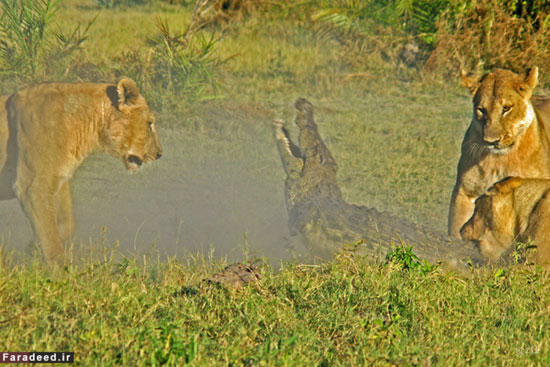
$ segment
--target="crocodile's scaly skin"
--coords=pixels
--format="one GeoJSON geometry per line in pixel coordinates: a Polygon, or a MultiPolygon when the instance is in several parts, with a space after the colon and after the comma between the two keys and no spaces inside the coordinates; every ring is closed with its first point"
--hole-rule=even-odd
{"type": "Polygon", "coordinates": [[[418,257],[433,262],[441,261],[459,262],[468,259],[477,264],[484,263],[478,251],[471,243],[449,239],[445,234],[433,231],[400,218],[369,208],[350,204],[344,201],[337,181],[337,163],[319,135],[318,129],[313,117],[313,104],[302,98],[295,103],[297,111],[296,123],[299,129],[299,146],[293,143],[283,122],[278,120],[273,123],[276,142],[287,177],[285,183],[285,195],[291,234],[301,236],[308,250],[314,255],[329,259],[339,250],[346,247],[360,254],[383,258],[392,248],[392,244],[397,245],[401,244],[414,245],[413,250],[418,257]]]}

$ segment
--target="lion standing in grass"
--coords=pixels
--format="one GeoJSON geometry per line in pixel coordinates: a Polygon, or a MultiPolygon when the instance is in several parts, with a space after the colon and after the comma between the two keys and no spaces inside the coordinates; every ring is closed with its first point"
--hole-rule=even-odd
{"type": "Polygon", "coordinates": [[[498,69],[481,77],[462,74],[462,84],[469,88],[473,96],[473,118],[462,143],[462,152],[458,165],[456,183],[451,197],[448,227],[449,234],[458,238],[460,229],[473,214],[475,200],[484,193],[495,183],[509,176],[515,176],[529,178],[550,178],[550,98],[542,96],[531,96],[538,82],[538,70],[535,66],[523,75],[519,75],[507,70],[498,69]]]}
{"type": "Polygon", "coordinates": [[[515,240],[526,244],[532,242],[536,247],[536,252],[531,260],[540,265],[550,266],[550,180],[544,179],[523,179],[516,177],[510,177],[496,184],[480,197],[476,201],[474,214],[461,229],[461,235],[466,240],[477,241],[482,255],[491,260],[496,260],[511,248],[515,240]]]}
{"type": "Polygon", "coordinates": [[[26,216],[31,224],[35,237],[41,246],[44,258],[49,263],[63,261],[63,243],[71,239],[74,228],[73,212],[69,181],[76,169],[89,154],[95,151],[103,151],[122,160],[128,170],[134,171],[144,163],[160,158],[162,151],[155,125],[155,118],[133,80],[124,78],[115,85],[90,83],[46,83],[30,86],[9,97],[0,97],[1,108],[0,117],[0,199],[9,199],[17,197],[26,216]]]}

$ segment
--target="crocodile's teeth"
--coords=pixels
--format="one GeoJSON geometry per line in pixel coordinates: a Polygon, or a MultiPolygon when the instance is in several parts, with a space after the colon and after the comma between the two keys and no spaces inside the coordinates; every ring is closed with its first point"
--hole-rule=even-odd
{"type": "Polygon", "coordinates": [[[288,153],[294,156],[294,155],[290,147],[290,142],[286,136],[285,136],[283,140],[284,140],[284,142],[286,149],[288,153]]]}
{"type": "Polygon", "coordinates": [[[283,141],[285,147],[287,151],[290,155],[295,156],[295,155],[291,148],[291,142],[287,131],[281,126],[277,126],[277,138],[282,141],[283,141]]]}

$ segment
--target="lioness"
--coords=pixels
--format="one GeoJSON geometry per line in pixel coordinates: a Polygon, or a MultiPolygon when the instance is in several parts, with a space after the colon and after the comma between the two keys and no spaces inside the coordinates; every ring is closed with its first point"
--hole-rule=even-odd
{"type": "Polygon", "coordinates": [[[155,118],[133,80],[123,78],[116,85],[88,83],[46,83],[30,86],[8,97],[1,97],[0,120],[0,199],[9,199],[17,197],[26,216],[30,222],[35,236],[41,246],[44,258],[49,263],[62,260],[63,243],[71,238],[74,224],[69,181],[76,169],[91,152],[101,150],[121,159],[128,170],[135,171],[142,163],[161,158],[162,151],[155,125],[155,118]]]}
{"type": "Polygon", "coordinates": [[[464,239],[475,241],[479,244],[481,254],[491,260],[496,260],[511,247],[515,240],[525,243],[532,241],[537,249],[534,256],[534,262],[541,265],[550,265],[550,180],[544,179],[524,179],[513,177],[504,180],[496,184],[476,200],[474,214],[462,228],[461,233],[464,239]]]}
{"type": "Polygon", "coordinates": [[[473,96],[473,118],[462,143],[462,152],[458,165],[456,182],[451,199],[448,226],[450,236],[458,237],[460,229],[473,213],[475,200],[484,193],[495,183],[509,176],[532,178],[550,178],[550,139],[548,134],[550,130],[550,97],[531,95],[538,82],[538,68],[534,67],[521,76],[507,70],[498,69],[481,77],[468,76],[462,71],[462,84],[469,88],[473,96]]]}

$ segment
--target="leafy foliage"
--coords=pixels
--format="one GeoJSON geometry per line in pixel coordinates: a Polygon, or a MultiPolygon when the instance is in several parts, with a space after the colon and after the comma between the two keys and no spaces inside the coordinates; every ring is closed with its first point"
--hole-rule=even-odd
{"type": "Polygon", "coordinates": [[[214,35],[206,35],[202,33],[195,33],[191,36],[187,33],[173,34],[166,23],[159,21],[160,34],[153,40],[154,46],[152,61],[155,66],[151,75],[156,82],[156,86],[175,91],[182,97],[200,99],[209,98],[217,94],[219,84],[214,75],[215,71],[222,62],[216,55],[216,47],[219,39],[214,35]],[[210,93],[205,90],[210,87],[210,93]]]}
{"type": "Polygon", "coordinates": [[[393,251],[392,251],[386,255],[386,263],[391,263],[396,264],[402,269],[411,272],[415,272],[417,271],[423,275],[433,271],[438,267],[431,264],[425,260],[421,261],[413,251],[413,246],[409,246],[402,244],[395,247],[393,251]]]}
{"type": "Polygon", "coordinates": [[[499,67],[522,71],[537,64],[547,76],[546,70],[550,70],[550,50],[547,43],[550,38],[550,26],[547,7],[538,2],[512,1],[502,0],[482,1],[474,0],[446,12],[438,23],[438,38],[436,46],[426,65],[427,70],[447,74],[456,73],[458,67],[473,71],[485,71],[499,67]],[[526,3],[533,4],[532,8],[537,9],[536,13],[526,10],[526,3]]]}
{"type": "Polygon", "coordinates": [[[348,32],[357,32],[365,35],[369,29],[368,24],[373,21],[386,26],[392,27],[422,38],[427,44],[432,44],[435,39],[437,17],[448,7],[449,0],[422,1],[414,0],[375,0],[365,1],[345,0],[337,2],[324,2],[324,8],[316,13],[313,18],[343,31],[348,32]]]}
{"type": "Polygon", "coordinates": [[[207,23],[202,15],[210,9],[211,5],[207,0],[196,2],[192,21],[184,32],[174,32],[170,30],[167,22],[157,18],[158,33],[150,39],[151,48],[146,52],[130,52],[121,60],[124,73],[132,77],[149,92],[158,103],[164,104],[171,103],[165,99],[167,90],[173,98],[172,102],[180,104],[181,100],[192,101],[218,98],[220,85],[217,73],[224,62],[217,54],[217,46],[220,39],[213,33],[208,35],[201,30],[207,23]]]}
{"type": "Polygon", "coordinates": [[[94,20],[89,22],[83,29],[79,24],[72,32],[66,33],[49,29],[59,8],[59,0],[1,0],[0,5],[2,12],[0,20],[0,78],[11,80],[17,83],[41,80],[54,74],[57,78],[64,71],[63,64],[72,53],[85,41],[87,33],[94,20]]]}
{"type": "MultiPolygon", "coordinates": [[[[365,54],[379,53],[385,61],[402,58],[403,45],[411,42],[419,47],[420,52],[411,66],[427,65],[424,71],[437,71],[440,75],[456,77],[457,68],[489,70],[498,67],[521,70],[536,64],[544,71],[550,70],[548,49],[550,18],[550,2],[539,0],[436,0],[430,1],[408,0],[345,0],[327,1],[301,4],[302,18],[314,20],[319,37],[332,37],[346,47],[352,61],[364,59],[359,67],[364,67],[372,61],[365,54]]],[[[288,10],[294,9],[297,5],[287,5],[288,10]]]]}

